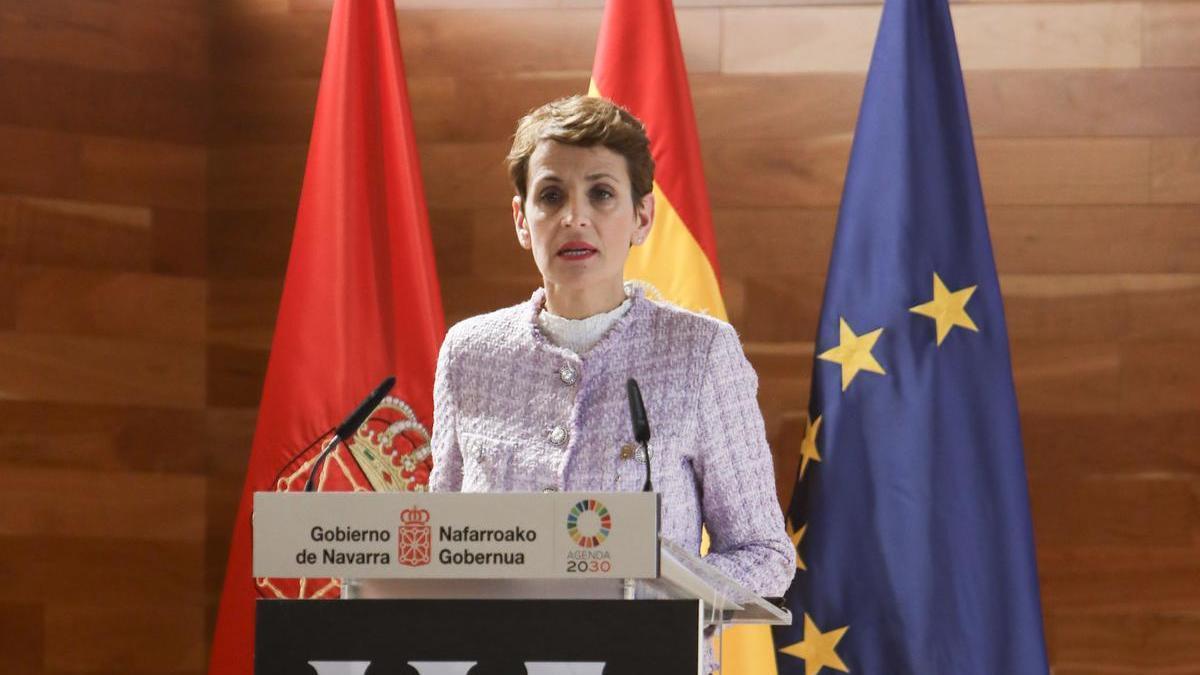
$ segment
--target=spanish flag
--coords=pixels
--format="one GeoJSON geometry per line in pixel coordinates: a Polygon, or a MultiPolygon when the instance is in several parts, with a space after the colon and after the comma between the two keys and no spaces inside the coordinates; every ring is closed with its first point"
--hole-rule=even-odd
{"type": "Polygon", "coordinates": [[[633,248],[624,271],[627,279],[648,283],[663,299],[683,307],[727,320],[720,289],[715,240],[693,109],[671,0],[608,0],[600,32],[589,94],[609,99],[629,110],[646,124],[656,166],[654,188],[656,208],[653,230],[644,244],[633,248]]]}
{"type": "MultiPolygon", "coordinates": [[[[654,225],[644,245],[633,248],[624,271],[627,279],[648,283],[666,301],[725,320],[727,316],[720,290],[716,246],[691,96],[671,0],[608,0],[598,40],[589,95],[604,97],[628,109],[645,123],[656,165],[654,188],[656,206],[654,225]]],[[[725,675],[773,675],[777,672],[770,630],[757,626],[739,626],[726,631],[720,661],[725,675]]]]}

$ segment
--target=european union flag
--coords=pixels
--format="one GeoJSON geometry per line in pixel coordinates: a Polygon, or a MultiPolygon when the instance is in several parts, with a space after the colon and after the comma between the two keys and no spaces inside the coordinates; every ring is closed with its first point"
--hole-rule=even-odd
{"type": "Polygon", "coordinates": [[[774,632],[780,673],[831,674],[837,671],[875,675],[1030,675],[1047,671],[1024,463],[1002,303],[992,255],[956,46],[947,0],[886,0],[854,140],[817,336],[809,423],[788,524],[801,559],[788,599],[795,625],[774,632]]]}

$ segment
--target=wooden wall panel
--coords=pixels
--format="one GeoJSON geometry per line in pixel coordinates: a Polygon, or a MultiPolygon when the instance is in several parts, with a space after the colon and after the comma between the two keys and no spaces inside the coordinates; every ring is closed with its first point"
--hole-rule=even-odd
{"type": "Polygon", "coordinates": [[[709,182],[710,200],[714,209],[791,206],[796,207],[836,207],[841,194],[841,188],[847,166],[851,139],[848,134],[815,138],[791,138],[736,141],[710,141],[702,147],[706,175],[721,178],[709,182]]]}
{"type": "MultiPolygon", "coordinates": [[[[966,71],[965,81],[975,137],[1179,136],[1196,134],[1200,126],[1200,71],[1194,68],[1136,69],[1004,70],[966,71]]],[[[702,140],[740,140],[822,136],[853,133],[866,73],[801,72],[732,77],[698,74],[691,81],[702,140]],[[745,104],[749,98],[756,102],[752,107],[745,104]]]]}
{"type": "Polygon", "coordinates": [[[505,215],[511,220],[511,200],[512,190],[503,160],[511,143],[503,142],[438,143],[420,148],[420,159],[423,175],[438,176],[436,180],[426,181],[425,191],[428,207],[432,209],[465,208],[493,208],[499,202],[505,215]]]}
{"type": "MultiPolygon", "coordinates": [[[[492,75],[542,71],[567,71],[590,72],[601,15],[600,9],[526,9],[506,7],[500,9],[480,8],[469,12],[440,9],[404,10],[400,30],[406,65],[411,74],[457,77],[467,73],[492,75]]],[[[328,18],[328,11],[297,11],[289,14],[255,13],[226,15],[213,34],[215,65],[219,72],[234,72],[226,66],[236,64],[239,77],[319,77],[328,18]]],[[[686,9],[677,13],[685,57],[700,70],[716,69],[720,62],[717,36],[721,30],[717,9],[686,9]]]]}
{"type": "Polygon", "coordinates": [[[265,316],[262,311],[264,307],[276,307],[282,293],[282,270],[276,270],[276,276],[264,278],[251,278],[221,279],[210,282],[208,337],[210,344],[236,347],[255,350],[266,350],[270,348],[275,318],[274,311],[265,316]]]}
{"type": "MultiPolygon", "coordinates": [[[[990,205],[1063,204],[1125,204],[1150,202],[1151,141],[1137,138],[1039,139],[980,139],[976,145],[985,195],[990,205]],[[1039,162],[1029,163],[1029,157],[1039,157],[1039,162]]],[[[843,135],[804,139],[709,141],[704,148],[706,175],[722,177],[710,186],[710,197],[714,208],[770,206],[836,207],[841,195],[841,184],[847,167],[851,136],[843,135]]],[[[1164,203],[1173,192],[1187,194],[1196,174],[1190,140],[1168,139],[1154,144],[1163,158],[1157,165],[1164,203]]]]}
{"type": "Polygon", "coordinates": [[[1200,339],[1200,319],[1179,315],[1170,308],[1179,304],[1189,306],[1200,301],[1200,275],[1006,275],[1001,277],[1009,336],[1013,339],[1145,341],[1189,337],[1200,339]]]}
{"type": "Polygon", "coordinates": [[[153,226],[151,232],[152,254],[152,271],[157,274],[182,277],[203,277],[206,272],[206,232],[207,218],[204,210],[157,207],[153,209],[153,226]]]}
{"type": "Polygon", "coordinates": [[[5,673],[169,673],[199,675],[206,659],[206,485],[215,435],[205,405],[207,151],[210,95],[208,81],[210,9],[200,0],[164,3],[153,0],[43,0],[0,3],[0,491],[0,568],[8,581],[0,592],[0,640],[5,673]]]}
{"type": "MultiPolygon", "coordinates": [[[[268,361],[268,348],[249,348],[213,343],[208,346],[205,356],[207,363],[207,392],[206,403],[211,406],[241,408],[258,406],[268,361]]],[[[278,299],[271,303],[271,309],[277,309],[278,299]]],[[[264,326],[269,320],[263,317],[264,326]]]]}
{"type": "Polygon", "coordinates": [[[21,286],[15,305],[13,328],[24,332],[135,338],[183,343],[203,344],[205,337],[205,284],[199,279],[123,272],[117,273],[20,266],[11,272],[21,286]]]}
{"type": "Polygon", "coordinates": [[[1092,610],[1107,611],[1136,608],[1142,610],[1185,611],[1200,603],[1200,585],[1187,582],[1200,574],[1200,561],[1192,549],[1185,547],[1153,547],[1134,550],[1079,549],[1039,554],[1039,562],[1044,571],[1042,575],[1042,594],[1045,599],[1064,610],[1092,610]]]}
{"type": "Polygon", "coordinates": [[[153,473],[115,472],[105,474],[67,469],[48,469],[5,466],[0,476],[0,536],[36,536],[51,533],[62,535],[115,540],[126,539],[168,542],[194,542],[201,539],[204,526],[204,477],[153,473]]]}
{"type": "Polygon", "coordinates": [[[1200,3],[1194,2],[1147,2],[1144,6],[1143,30],[1144,36],[1143,61],[1146,66],[1161,67],[1200,66],[1200,51],[1196,47],[1196,36],[1200,28],[1200,3]]]}
{"type": "Polygon", "coordinates": [[[201,147],[107,138],[85,138],[80,150],[80,167],[83,194],[99,201],[102,194],[104,200],[167,207],[202,209],[206,206],[206,151],[201,147]]]}
{"type": "Polygon", "coordinates": [[[1119,345],[1109,342],[1089,342],[1081,340],[1067,343],[1052,340],[1049,344],[1036,341],[1013,341],[1011,345],[1014,374],[1021,409],[1057,414],[1093,412],[1114,415],[1121,414],[1118,404],[1120,389],[1121,363],[1119,345]]]}
{"type": "Polygon", "coordinates": [[[0,359],[7,365],[0,373],[0,388],[8,397],[25,400],[58,400],[85,403],[113,403],[129,405],[199,408],[205,404],[204,354],[197,345],[181,345],[154,341],[17,332],[0,332],[0,359]]]}
{"type": "Polygon", "coordinates": [[[850,6],[783,9],[765,8],[727,9],[723,17],[723,29],[726,36],[722,46],[722,72],[730,74],[809,72],[865,72],[869,63],[874,39],[874,26],[878,26],[881,10],[879,6],[850,6]]]}
{"type": "Polygon", "coordinates": [[[6,655],[5,670],[11,675],[36,675],[42,672],[44,648],[44,607],[39,601],[27,604],[9,603],[0,603],[0,647],[6,655]]]}
{"type": "Polygon", "coordinates": [[[124,207],[4,195],[0,199],[0,259],[7,263],[56,266],[77,269],[107,269],[137,271],[148,271],[153,267],[152,212],[149,208],[124,207]]]}
{"type": "Polygon", "coordinates": [[[1155,206],[1144,205],[991,206],[988,211],[990,228],[998,267],[1001,272],[1026,273],[1103,274],[1124,273],[1200,273],[1200,209],[1197,205],[1155,206]]]}
{"type": "Polygon", "coordinates": [[[1194,664],[1200,661],[1200,642],[1194,638],[1200,633],[1200,622],[1194,612],[1165,612],[1150,614],[1119,610],[1105,613],[1052,611],[1048,615],[1049,629],[1047,633],[1050,650],[1059,656],[1054,672],[1058,675],[1082,675],[1094,673],[1125,675],[1141,675],[1149,673],[1195,672],[1194,664]]]}
{"type": "Polygon", "coordinates": [[[715,231],[723,274],[737,278],[763,274],[805,273],[823,278],[829,261],[837,215],[835,208],[814,209],[746,208],[742,209],[716,209],[713,214],[715,231]],[[770,241],[773,245],[769,247],[760,246],[762,241],[770,241]]]}
{"type": "Polygon", "coordinates": [[[535,77],[474,75],[468,72],[453,76],[410,78],[410,92],[416,134],[430,143],[448,141],[470,142],[507,140],[511,137],[515,120],[545,102],[557,98],[587,92],[591,73],[582,71],[561,74],[549,73],[535,77]],[[461,111],[461,115],[446,115],[447,110],[461,111]]]}
{"type": "Polygon", "coordinates": [[[1195,339],[1174,339],[1166,340],[1126,342],[1121,344],[1120,351],[1122,361],[1120,410],[1124,412],[1165,413],[1188,412],[1200,415],[1200,363],[1191,357],[1196,347],[1195,339]]]}
{"type": "Polygon", "coordinates": [[[1140,65],[1142,42],[1141,20],[1142,2],[1083,2],[1079,3],[1010,3],[955,6],[952,12],[963,67],[970,70],[1079,69],[1126,68],[1140,65]]]}
{"type": "MultiPolygon", "coordinates": [[[[221,209],[213,207],[208,212],[208,240],[213,244],[207,252],[207,266],[210,277],[217,279],[243,278],[252,279],[281,279],[285,269],[292,239],[296,207],[221,209]]],[[[214,319],[219,319],[219,312],[214,312],[214,319]]]]}
{"type": "Polygon", "coordinates": [[[204,81],[197,77],[183,77],[154,73],[101,72],[75,67],[14,60],[0,60],[0,69],[5,75],[0,81],[0,124],[38,127],[43,129],[106,136],[144,138],[168,141],[203,143],[208,119],[208,93],[204,81]],[[104,101],[104,106],[63,105],[69,100],[104,101]]]}
{"type": "Polygon", "coordinates": [[[1200,417],[1188,411],[1167,413],[1157,411],[1138,414],[1109,414],[1101,412],[1063,414],[1041,411],[1027,403],[1022,406],[1022,428],[1027,454],[1027,468],[1030,475],[1048,478],[1069,475],[1193,475],[1200,469],[1200,417]]]}
{"type": "Polygon", "coordinates": [[[210,153],[211,162],[218,167],[209,176],[210,191],[209,206],[214,209],[263,209],[270,208],[294,211],[299,198],[308,145],[289,144],[264,146],[215,146],[210,153]]]}
{"type": "Polygon", "coordinates": [[[7,190],[33,196],[62,198],[93,202],[203,209],[205,202],[205,151],[201,146],[68,134],[4,126],[0,130],[0,179],[7,190]]]}
{"type": "Polygon", "coordinates": [[[202,474],[209,468],[208,445],[215,440],[211,431],[213,413],[209,411],[183,410],[110,404],[81,404],[69,402],[20,401],[0,401],[0,417],[6,422],[0,430],[0,462],[4,465],[113,472],[132,471],[139,473],[202,474]],[[169,443],[169,450],[164,450],[164,443],[169,443]]]}
{"type": "Polygon", "coordinates": [[[118,4],[102,0],[42,0],[38,2],[7,2],[0,16],[0,33],[6,37],[0,44],[0,57],[44,63],[65,64],[87,69],[114,72],[163,72],[186,76],[206,76],[209,55],[208,36],[208,12],[205,3],[195,1],[164,3],[153,0],[123,0],[118,4]]]}
{"type": "Polygon", "coordinates": [[[1193,481],[1186,478],[1088,476],[1082,479],[1036,478],[1030,482],[1036,529],[1040,538],[1053,542],[1049,549],[1096,547],[1131,548],[1164,546],[1190,547],[1199,504],[1193,481]]]}
{"type": "MultiPolygon", "coordinates": [[[[963,68],[974,70],[1099,68],[1127,68],[1140,66],[1142,53],[1142,4],[1133,2],[1028,3],[955,5],[952,12],[963,68]]],[[[871,6],[840,6],[728,9],[723,15],[722,73],[866,72],[882,8],[871,6]]]]}
{"type": "Polygon", "coordinates": [[[139,605],[115,607],[101,606],[56,605],[46,612],[45,646],[48,656],[46,665],[50,671],[75,672],[166,673],[196,672],[204,668],[207,658],[203,645],[204,618],[202,606],[165,603],[160,601],[139,605]],[[153,635],[155,639],[145,640],[146,635],[153,635]]]}
{"type": "Polygon", "coordinates": [[[1150,142],[1142,139],[1115,138],[1051,139],[982,139],[976,146],[985,198],[990,205],[1031,204],[1116,204],[1143,203],[1149,200],[1148,182],[1150,158],[1150,142]]]}
{"type": "Polygon", "coordinates": [[[1153,69],[1149,68],[1123,69],[1076,69],[1033,71],[1007,70],[966,72],[965,82],[975,136],[1031,137],[1035,136],[1062,137],[1165,136],[1195,135],[1200,124],[1200,68],[1153,69]]]}
{"type": "Polygon", "coordinates": [[[168,598],[182,606],[199,606],[203,604],[204,542],[119,541],[80,537],[48,537],[36,536],[8,537],[0,561],[12,582],[0,591],[0,602],[31,603],[47,602],[66,605],[87,601],[97,606],[154,605],[168,598]],[[146,572],[142,574],[131,574],[130,570],[146,572]]]}
{"type": "Polygon", "coordinates": [[[1151,145],[1151,200],[1157,203],[1200,203],[1200,138],[1184,138],[1182,139],[1156,139],[1151,145]]]}

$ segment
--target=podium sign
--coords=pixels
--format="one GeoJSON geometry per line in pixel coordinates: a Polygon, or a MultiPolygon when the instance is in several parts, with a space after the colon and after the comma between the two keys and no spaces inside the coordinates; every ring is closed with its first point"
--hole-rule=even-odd
{"type": "Polygon", "coordinates": [[[414,578],[543,578],[595,579],[606,578],[650,579],[658,576],[658,495],[650,493],[504,493],[500,494],[416,493],[291,493],[261,492],[254,494],[253,539],[253,576],[260,577],[414,578]]]}

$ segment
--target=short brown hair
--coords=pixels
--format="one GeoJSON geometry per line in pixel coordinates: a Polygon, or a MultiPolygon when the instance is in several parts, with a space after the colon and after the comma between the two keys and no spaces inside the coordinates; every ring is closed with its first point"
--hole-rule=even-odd
{"type": "Polygon", "coordinates": [[[529,161],[538,144],[546,140],[582,147],[601,145],[625,157],[635,204],[653,189],[654,163],[644,125],[627,110],[603,98],[576,95],[549,102],[523,116],[518,124],[507,160],[511,180],[523,203],[527,195],[529,161]]]}

